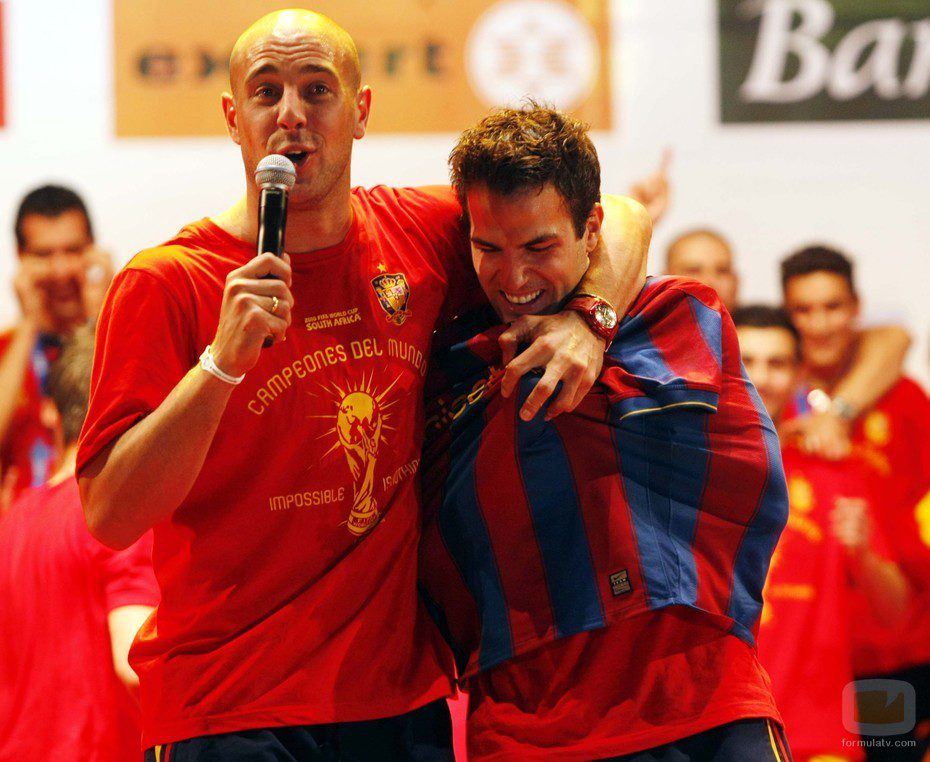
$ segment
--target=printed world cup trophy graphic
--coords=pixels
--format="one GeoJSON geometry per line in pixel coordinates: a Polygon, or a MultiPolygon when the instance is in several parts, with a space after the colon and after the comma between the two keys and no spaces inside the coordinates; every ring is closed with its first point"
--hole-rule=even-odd
{"type": "Polygon", "coordinates": [[[335,414],[309,416],[332,421],[332,426],[321,437],[334,437],[335,441],[324,455],[324,459],[341,449],[345,454],[354,484],[353,502],[347,523],[348,530],[358,538],[372,529],[381,518],[378,501],[375,496],[375,473],[381,445],[387,443],[387,432],[396,430],[390,423],[393,414],[389,411],[397,401],[385,398],[401,377],[396,378],[381,391],[376,388],[373,371],[370,376],[348,384],[346,388],[336,383],[323,385],[334,406],[335,414]]]}
{"type": "Polygon", "coordinates": [[[347,395],[341,403],[337,417],[336,428],[339,440],[344,449],[355,484],[354,499],[348,522],[348,529],[355,535],[364,535],[377,521],[379,516],[377,502],[373,495],[374,475],[383,422],[379,403],[368,392],[356,391],[347,395]]]}

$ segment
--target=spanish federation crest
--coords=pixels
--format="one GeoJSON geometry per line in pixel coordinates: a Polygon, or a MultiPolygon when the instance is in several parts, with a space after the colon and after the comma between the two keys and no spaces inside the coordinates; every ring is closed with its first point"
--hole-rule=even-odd
{"type": "Polygon", "coordinates": [[[386,273],[373,278],[371,282],[381,305],[386,314],[388,321],[397,326],[403,325],[409,315],[407,308],[410,294],[409,286],[404,273],[386,273]]]}

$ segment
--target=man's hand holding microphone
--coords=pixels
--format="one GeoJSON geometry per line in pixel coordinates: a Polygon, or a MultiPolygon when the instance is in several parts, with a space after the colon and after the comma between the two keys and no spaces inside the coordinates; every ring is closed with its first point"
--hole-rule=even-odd
{"type": "Polygon", "coordinates": [[[260,162],[255,173],[256,182],[261,190],[258,225],[257,256],[245,265],[231,272],[227,276],[216,335],[204,356],[212,356],[201,362],[205,369],[224,380],[235,384],[257,363],[263,347],[285,341],[294,302],[290,288],[292,281],[290,258],[283,251],[287,211],[287,192],[295,183],[296,173],[293,163],[283,155],[271,154],[260,162]]]}

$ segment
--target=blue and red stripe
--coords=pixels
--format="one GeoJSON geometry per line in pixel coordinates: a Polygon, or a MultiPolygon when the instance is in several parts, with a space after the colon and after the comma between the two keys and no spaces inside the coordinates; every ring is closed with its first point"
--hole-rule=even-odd
{"type": "MultiPolygon", "coordinates": [[[[540,411],[534,420],[527,422],[519,420],[516,427],[516,453],[540,551],[558,636],[562,636],[605,625],[605,620],[577,489],[566,450],[555,426],[544,420],[544,412],[540,411]]],[[[536,377],[525,377],[521,381],[514,412],[520,409],[538,381],[536,377]]]]}

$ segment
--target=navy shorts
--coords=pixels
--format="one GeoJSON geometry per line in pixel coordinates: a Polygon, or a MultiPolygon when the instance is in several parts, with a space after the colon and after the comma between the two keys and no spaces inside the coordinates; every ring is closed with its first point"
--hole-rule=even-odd
{"type": "Polygon", "coordinates": [[[602,762],[790,762],[792,758],[780,725],[768,719],[749,719],[729,723],[665,745],[633,754],[610,758],[602,762]]]}
{"type": "Polygon", "coordinates": [[[453,762],[450,716],[446,700],[440,700],[400,716],[368,721],[258,729],[198,737],[146,750],[144,762],[314,762],[318,761],[373,762],[453,762]]]}

